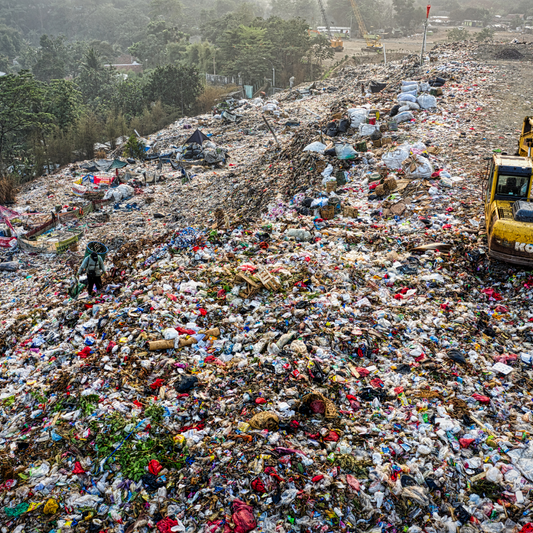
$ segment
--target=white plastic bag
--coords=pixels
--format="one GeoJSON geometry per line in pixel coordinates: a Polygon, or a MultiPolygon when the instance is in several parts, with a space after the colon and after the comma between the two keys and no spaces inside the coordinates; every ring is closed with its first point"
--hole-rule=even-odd
{"type": "Polygon", "coordinates": [[[307,151],[319,153],[323,153],[326,149],[326,145],[320,142],[317,141],[310,144],[303,149],[303,151],[307,151]]]}
{"type": "Polygon", "coordinates": [[[345,160],[354,159],[357,153],[353,147],[349,144],[339,144],[335,146],[335,150],[338,160],[345,160]]]}
{"type": "Polygon", "coordinates": [[[437,101],[435,97],[431,95],[427,94],[423,94],[418,97],[418,103],[422,109],[428,109],[435,108],[437,105],[437,101]]]}
{"type": "Polygon", "coordinates": [[[416,102],[416,93],[400,93],[398,96],[398,100],[399,102],[406,101],[416,102]]]}
{"type": "Polygon", "coordinates": [[[347,111],[351,124],[351,128],[358,128],[361,124],[365,122],[368,116],[368,110],[363,108],[352,108],[347,111]]]}
{"type": "Polygon", "coordinates": [[[411,120],[415,117],[414,116],[410,111],[406,111],[401,113],[392,118],[397,123],[399,123],[411,120]]]}
{"type": "Polygon", "coordinates": [[[131,198],[134,194],[134,189],[128,185],[122,184],[117,187],[113,189],[108,190],[104,196],[104,200],[108,200],[111,199],[116,202],[120,202],[127,199],[131,198]]]}
{"type": "Polygon", "coordinates": [[[406,176],[412,179],[425,179],[430,178],[433,172],[433,167],[431,163],[427,158],[420,155],[412,155],[416,162],[416,166],[414,170],[411,170],[412,164],[411,159],[405,163],[405,167],[404,169],[406,176]]]}
{"type": "Polygon", "coordinates": [[[399,109],[399,113],[404,112],[402,111],[419,110],[420,106],[415,102],[407,101],[402,101],[401,103],[402,107],[399,109]]]}
{"type": "Polygon", "coordinates": [[[409,150],[406,146],[402,145],[397,148],[393,151],[387,152],[382,156],[382,160],[389,169],[394,170],[398,170],[402,168],[402,164],[409,155],[409,150]]]}
{"type": "Polygon", "coordinates": [[[359,135],[362,136],[369,136],[378,131],[380,131],[380,127],[379,124],[372,125],[370,124],[363,124],[365,123],[359,125],[359,135]]]}

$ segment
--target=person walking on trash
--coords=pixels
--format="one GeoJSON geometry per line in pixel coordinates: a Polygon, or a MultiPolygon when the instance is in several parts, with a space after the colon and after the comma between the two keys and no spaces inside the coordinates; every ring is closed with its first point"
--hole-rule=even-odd
{"type": "Polygon", "coordinates": [[[88,295],[92,296],[94,286],[96,286],[96,290],[100,291],[102,287],[101,275],[106,272],[103,260],[97,253],[93,252],[88,256],[86,257],[80,266],[77,274],[80,275],[85,271],[87,274],[87,280],[88,284],[87,287],[88,295]]]}

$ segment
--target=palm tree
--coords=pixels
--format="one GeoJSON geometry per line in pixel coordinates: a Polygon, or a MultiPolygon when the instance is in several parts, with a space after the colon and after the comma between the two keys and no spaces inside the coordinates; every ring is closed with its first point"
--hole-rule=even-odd
{"type": "Polygon", "coordinates": [[[96,97],[99,93],[100,85],[100,74],[104,69],[99,52],[93,48],[89,48],[85,54],[81,66],[82,78],[83,76],[85,82],[90,84],[91,91],[96,97]]]}

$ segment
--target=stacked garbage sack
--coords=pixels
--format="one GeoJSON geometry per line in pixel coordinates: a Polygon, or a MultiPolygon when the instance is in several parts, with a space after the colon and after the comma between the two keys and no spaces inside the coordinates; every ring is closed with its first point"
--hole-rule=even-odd
{"type": "MultiPolygon", "coordinates": [[[[533,277],[529,272],[487,260],[479,191],[489,138],[466,150],[473,127],[482,130],[490,119],[478,116],[481,103],[494,104],[482,79],[498,79],[498,67],[483,67],[458,46],[435,54],[431,69],[419,69],[412,61],[342,72],[325,85],[278,94],[279,115],[264,116],[258,105],[242,110],[242,125],[211,127],[218,145],[233,136],[232,168],[203,171],[183,182],[171,174],[126,190],[128,199],[114,198],[87,222],[80,245],[97,237],[109,248],[103,290],[92,296],[68,294],[80,258],[74,250],[54,255],[12,249],[3,253],[2,281],[0,331],[0,531],[4,533],[293,532],[524,533],[532,531],[533,447],[532,381],[533,377],[533,277]],[[363,95],[359,83],[378,78],[386,88],[363,95]],[[446,81],[439,96],[434,82],[446,81]]],[[[72,193],[71,180],[59,176],[56,194],[38,196],[41,184],[22,192],[8,219],[16,231],[25,202],[56,202],[72,193]]]]}

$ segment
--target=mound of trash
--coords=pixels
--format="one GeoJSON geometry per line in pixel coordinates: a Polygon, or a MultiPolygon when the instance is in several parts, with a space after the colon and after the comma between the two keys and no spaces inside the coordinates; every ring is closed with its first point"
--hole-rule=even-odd
{"type": "Polygon", "coordinates": [[[532,482],[533,276],[529,272],[488,260],[480,194],[487,153],[499,147],[497,135],[476,135],[492,127],[484,107],[498,108],[490,88],[501,79],[499,71],[474,59],[468,46],[454,43],[431,52],[431,63],[420,69],[414,56],[386,65],[345,67],[335,79],[295,87],[265,99],[233,99],[209,115],[183,119],[143,141],[148,150],[143,160],[124,160],[117,151],[102,161],[71,165],[26,186],[11,209],[2,208],[0,323],[0,519],[2,532],[215,533],[342,531],[430,533],[529,532],[532,482]],[[94,250],[106,264],[102,290],[89,297],[77,267],[94,250]]]}

